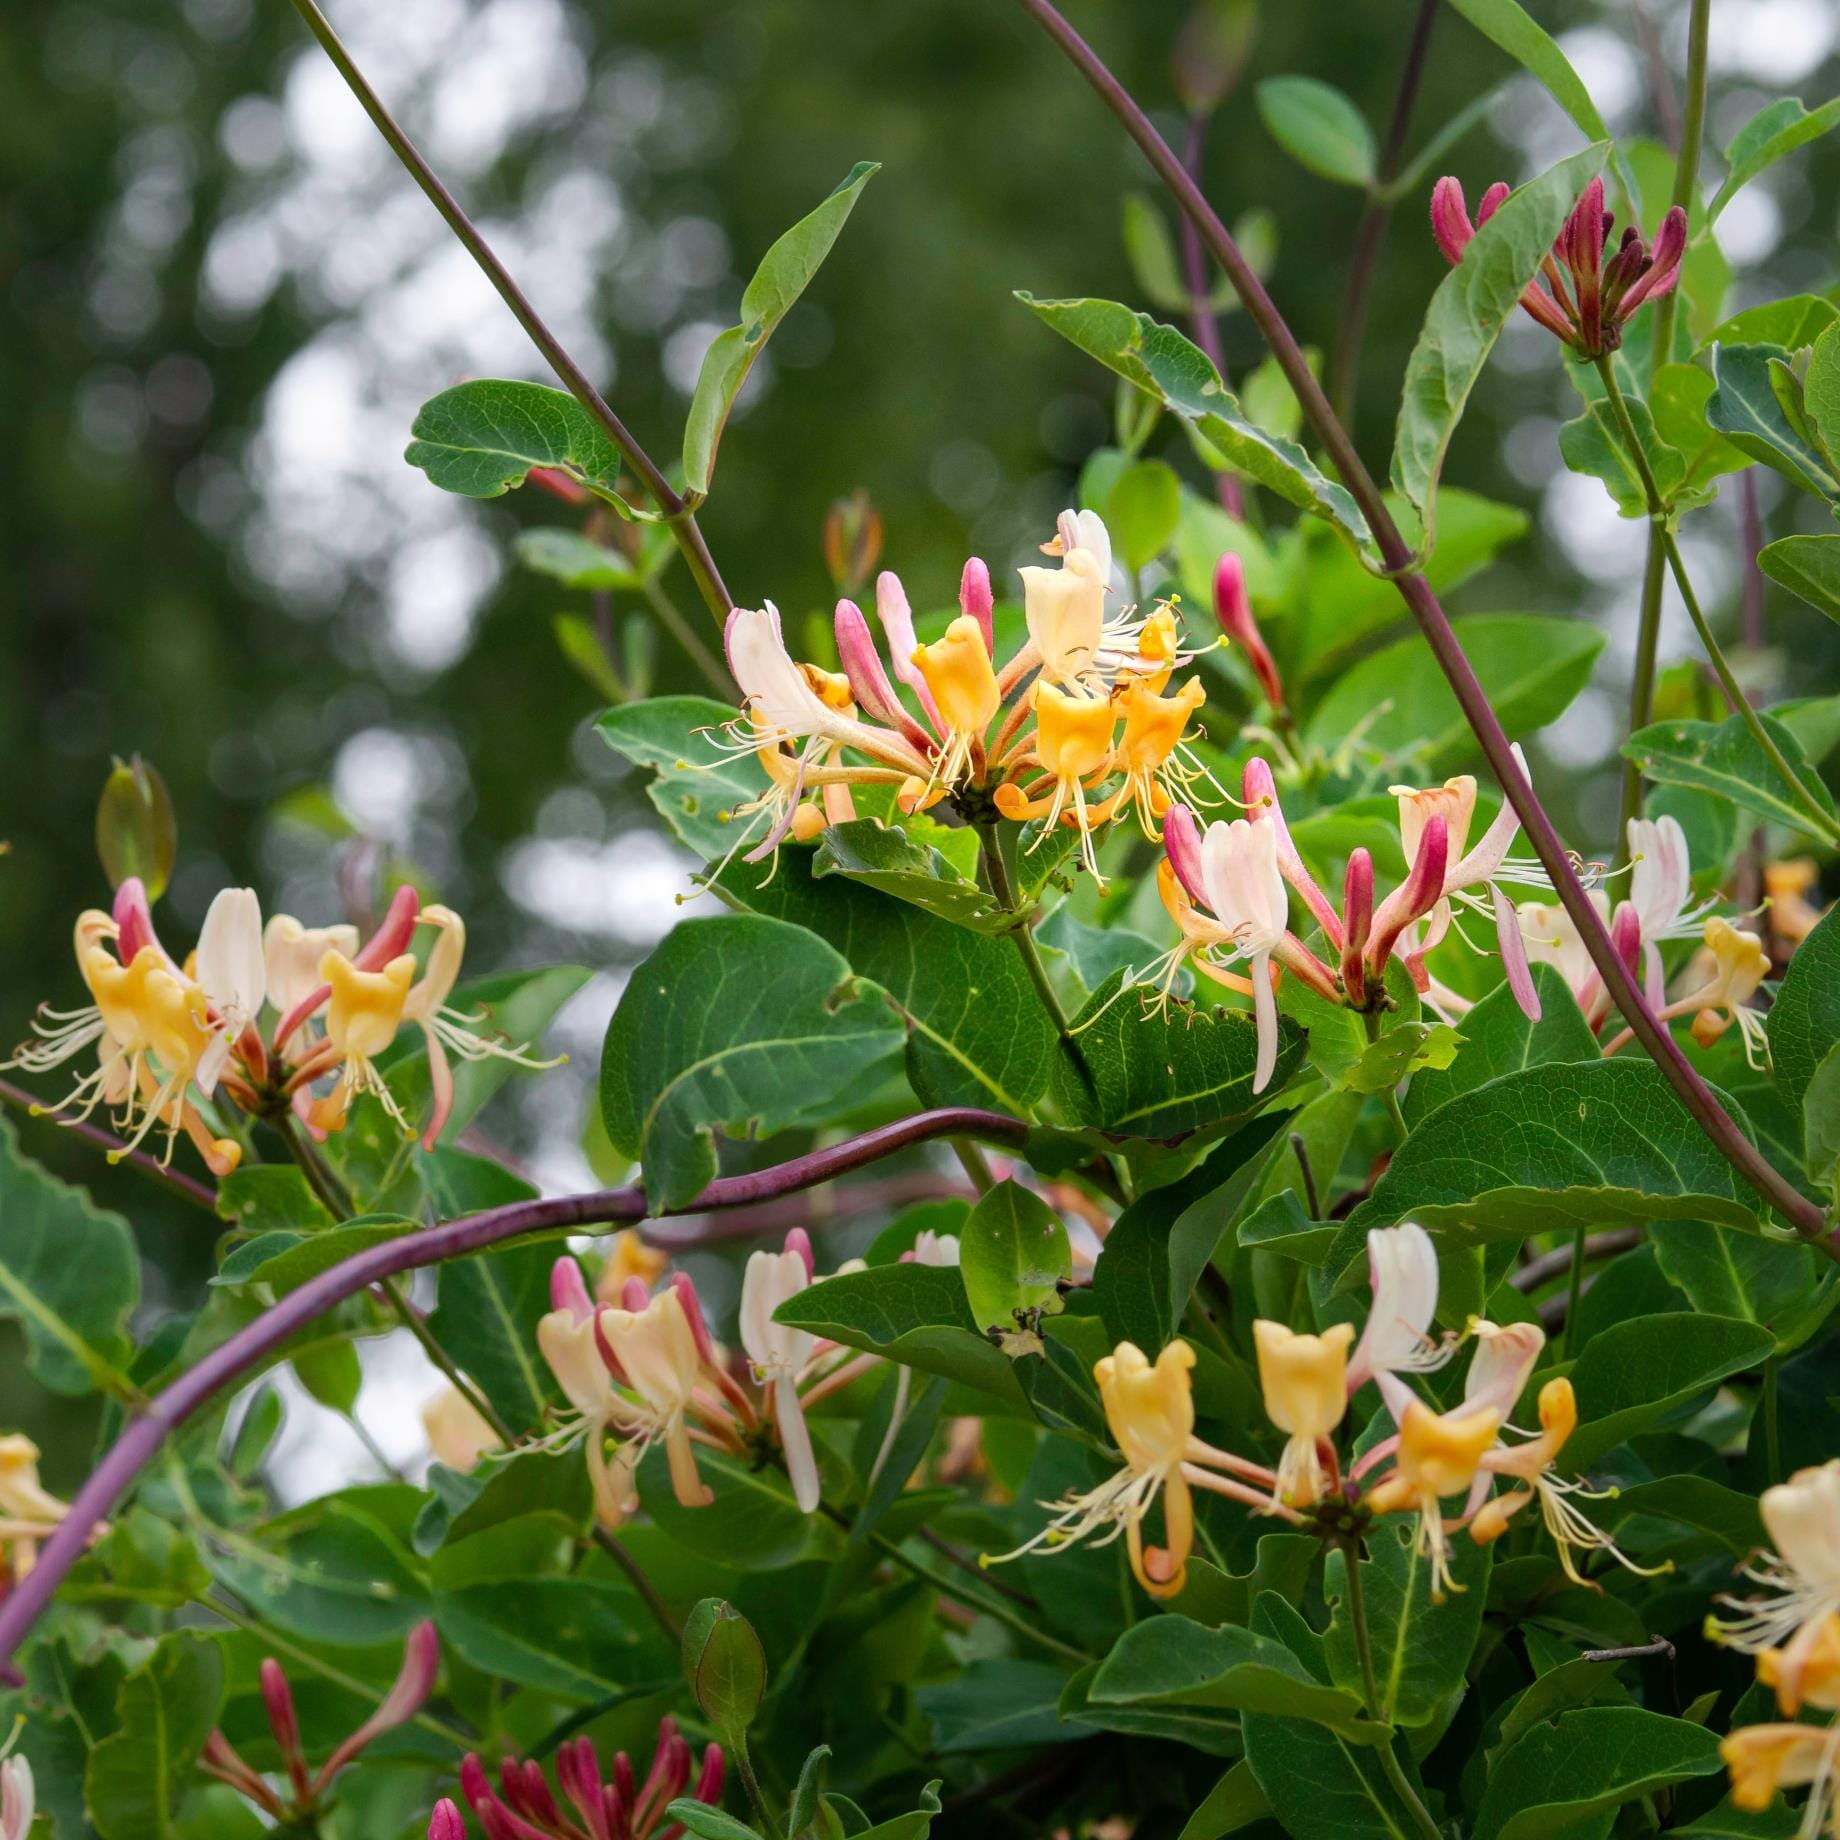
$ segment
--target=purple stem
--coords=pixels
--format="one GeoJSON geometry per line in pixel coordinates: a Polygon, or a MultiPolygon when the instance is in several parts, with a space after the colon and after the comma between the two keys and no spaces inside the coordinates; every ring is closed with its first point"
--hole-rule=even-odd
{"type": "Polygon", "coordinates": [[[1282,369],[1337,474],[1359,505],[1378,546],[1388,575],[1408,604],[1497,779],[1621,1013],[1696,1122],[1738,1174],[1812,1243],[1840,1261],[1823,1212],[1782,1177],[1747,1139],[1647,1004],[1582,886],[1562,841],[1512,754],[1508,739],[1415,556],[1271,298],[1181,163],[1122,84],[1049,0],[1016,0],[1049,33],[1129,133],[1226,273],[1282,369]]]}
{"type": "Polygon", "coordinates": [[[161,1163],[156,1157],[137,1149],[128,1150],[121,1139],[106,1129],[82,1119],[66,1118],[57,1108],[42,1106],[30,1092],[8,1081],[0,1080],[0,1102],[11,1105],[28,1114],[56,1120],[62,1127],[99,1146],[174,1193],[215,1214],[217,1192],[207,1184],[161,1163]]]}
{"type": "Polygon", "coordinates": [[[123,1432],[77,1494],[66,1517],[41,1548],[37,1563],[0,1606],[0,1664],[7,1662],[48,1605],[58,1585],[86,1550],[92,1529],[109,1515],[170,1434],[299,1330],[343,1301],[385,1279],[536,1233],[645,1218],[655,1212],[692,1213],[749,1205],[832,1179],[910,1146],[942,1136],[971,1135],[1014,1144],[1027,1133],[1022,1121],[975,1108],[944,1108],[916,1115],[769,1169],[718,1179],[681,1209],[650,1210],[639,1186],[509,1204],[369,1248],[323,1272],[271,1307],[156,1396],[123,1432]]]}
{"type": "MultiPolygon", "coordinates": [[[[1190,300],[1191,326],[1196,342],[1213,363],[1224,385],[1227,379],[1227,367],[1217,317],[1209,303],[1211,288],[1206,253],[1194,225],[1185,214],[1179,221],[1179,238],[1190,300]]],[[[1199,185],[1203,164],[1209,119],[1205,113],[1192,114],[1183,157],[1186,169],[1199,185]]],[[[1215,473],[1217,492],[1222,508],[1235,519],[1244,519],[1243,491],[1238,476],[1229,469],[1215,473]]]]}

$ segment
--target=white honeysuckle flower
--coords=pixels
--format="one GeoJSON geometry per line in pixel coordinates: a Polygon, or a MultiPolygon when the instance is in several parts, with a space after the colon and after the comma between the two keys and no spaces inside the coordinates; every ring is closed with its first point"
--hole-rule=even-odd
{"type": "Polygon", "coordinates": [[[22,1755],[15,1755],[0,1763],[0,1840],[25,1840],[33,1823],[36,1806],[34,1777],[29,1760],[22,1755]]]}
{"type": "Polygon", "coordinates": [[[804,1513],[815,1512],[820,1498],[820,1477],[796,1382],[811,1358],[815,1343],[811,1333],[776,1322],[773,1317],[781,1305],[810,1286],[812,1272],[804,1234],[789,1235],[787,1248],[777,1253],[761,1250],[751,1253],[745,1272],[739,1314],[740,1335],[756,1381],[769,1391],[795,1497],[804,1513]]]}
{"type": "Polygon", "coordinates": [[[211,1038],[198,1057],[192,1078],[206,1098],[213,1093],[224,1062],[243,1029],[259,1015],[266,995],[267,981],[263,924],[258,898],[251,888],[225,888],[213,899],[200,932],[195,959],[195,979],[214,1012],[207,1026],[211,1038]]]}
{"type": "Polygon", "coordinates": [[[1449,1359],[1450,1345],[1430,1336],[1438,1298],[1439,1272],[1436,1251],[1428,1233],[1418,1223],[1406,1222],[1392,1228],[1371,1230],[1367,1236],[1372,1302],[1366,1325],[1347,1367],[1347,1384],[1350,1395],[1382,1373],[1433,1371],[1449,1359]]]}
{"type": "Polygon", "coordinates": [[[1288,897],[1277,859],[1277,831],[1273,825],[1239,819],[1211,824],[1203,835],[1200,854],[1201,876],[1209,907],[1232,939],[1234,954],[1248,959],[1258,1043],[1253,1092],[1262,1092],[1273,1074],[1278,1044],[1278,1018],[1269,970],[1272,951],[1284,941],[1288,917],[1288,897]]]}
{"type": "Polygon", "coordinates": [[[913,1261],[919,1264],[940,1267],[957,1267],[960,1263],[960,1236],[928,1228],[917,1234],[912,1251],[913,1261]]]}
{"type": "Polygon", "coordinates": [[[359,929],[348,924],[308,928],[292,915],[278,912],[269,919],[263,935],[266,991],[268,1000],[279,1016],[285,1017],[321,987],[320,962],[329,949],[351,959],[359,949],[359,929]]]}
{"type": "Polygon", "coordinates": [[[1719,1601],[1740,1613],[1735,1619],[1708,1618],[1707,1635],[1747,1652],[1783,1648],[1787,1665],[1797,1666],[1828,1617],[1840,1611],[1840,1458],[1799,1471],[1786,1482],[1764,1490],[1758,1505],[1772,1548],[1744,1568],[1743,1576],[1775,1595],[1750,1599],[1724,1598],[1719,1601]]]}

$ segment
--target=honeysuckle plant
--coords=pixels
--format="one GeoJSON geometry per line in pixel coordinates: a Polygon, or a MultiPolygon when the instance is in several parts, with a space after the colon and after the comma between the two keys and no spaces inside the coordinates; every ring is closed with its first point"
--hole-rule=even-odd
{"type": "MultiPolygon", "coordinates": [[[[1179,288],[1137,201],[1131,248],[1151,305],[1020,298],[1114,380],[1117,434],[1065,481],[988,519],[955,581],[904,565],[921,511],[826,486],[825,601],[709,544],[698,521],[749,369],[842,234],[876,168],[864,163],[772,245],[697,380],[679,462],[659,464],[563,350],[312,4],[295,7],[564,383],[458,381],[407,432],[428,488],[518,501],[569,588],[644,587],[682,656],[562,628],[572,661],[615,699],[595,727],[692,868],[677,921],[640,963],[472,972],[457,894],[404,871],[382,887],[211,888],[152,763],[118,764],[98,809],[99,882],[65,891],[76,974],[38,1010],[16,992],[0,1142],[0,1296],[25,1384],[96,1404],[94,1452],[58,1448],[30,1415],[0,1432],[0,1840],[295,1835],[334,1840],[925,1840],[926,1835],[1373,1837],[1837,1833],[1840,1697],[1840,922],[1827,909],[1840,823],[1825,775],[1840,698],[1727,655],[1678,534],[1746,466],[1782,476],[1762,550],[1744,536],[1774,653],[1840,605],[1840,536],[1794,527],[1840,507],[1840,315],[1826,291],[1733,307],[1710,225],[1732,197],[1840,117],[1778,98],[1702,163],[1709,0],[1689,0],[1684,144],[1613,142],[1560,46],[1514,5],[1458,9],[1556,94],[1584,143],[1469,212],[1474,111],[1410,155],[1411,101],[1425,57],[1478,55],[1425,0],[1384,157],[1352,101],[1302,73],[1262,73],[1253,112],[1223,109],[1255,52],[1246,8],[1204,6],[1173,48],[1187,160],[1049,0],[1018,5],[1097,95],[1170,194],[1188,263],[1179,288]],[[1529,376],[1578,409],[1551,454],[1645,524],[1651,558],[1616,655],[1634,659],[1619,804],[1574,783],[1541,732],[1577,705],[1603,725],[1605,633],[1569,614],[1509,614],[1483,570],[1525,538],[1525,511],[1439,487],[1454,433],[1517,309],[1555,335],[1529,376]],[[1269,132],[1311,174],[1367,193],[1326,384],[1192,170],[1209,132],[1269,132]],[[504,1087],[557,1116],[582,1094],[544,1036],[593,973],[619,969],[586,1142],[612,1188],[539,1193],[488,1110],[504,1087]],[[1386,494],[1344,421],[1391,213],[1449,261],[1403,373],[1386,494]],[[193,1211],[210,1282],[143,1282],[141,1228],[35,1162],[94,1148],[193,1211]],[[281,1424],[304,1394],[352,1421],[372,1467],[316,1495],[281,1424]],[[381,1338],[426,1369],[421,1452],[375,1435],[381,1338]],[[1660,672],[1661,594],[1671,578],[1699,648],[1684,672],[1660,672]],[[660,584],[677,562],[713,622],[697,634],[660,584]]],[[[1322,221],[1302,193],[1276,201],[1294,238],[1322,221]]]]}

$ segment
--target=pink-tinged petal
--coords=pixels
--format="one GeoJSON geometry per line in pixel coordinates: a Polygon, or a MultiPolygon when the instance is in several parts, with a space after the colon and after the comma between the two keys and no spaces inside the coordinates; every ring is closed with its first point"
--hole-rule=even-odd
{"type": "Polygon", "coordinates": [[[414,888],[405,884],[395,891],[383,921],[352,961],[360,971],[377,971],[409,950],[419,911],[419,898],[414,888]]]}
{"type": "Polygon", "coordinates": [[[1453,176],[1446,176],[1438,180],[1433,190],[1430,209],[1431,226],[1437,245],[1450,264],[1457,265],[1476,231],[1470,220],[1461,182],[1453,176]]]}
{"type": "Polygon", "coordinates": [[[1371,930],[1374,902],[1374,875],[1371,854],[1364,848],[1356,848],[1350,855],[1345,874],[1343,912],[1344,939],[1340,967],[1344,990],[1350,1003],[1359,1007],[1365,1000],[1365,972],[1363,953],[1371,930]]]}
{"type": "Polygon", "coordinates": [[[1410,1406],[1417,1401],[1417,1394],[1396,1372],[1383,1371],[1375,1375],[1375,1382],[1391,1417],[1400,1426],[1410,1406]]]}
{"type": "Polygon", "coordinates": [[[152,923],[149,900],[141,877],[129,876],[117,889],[112,907],[112,916],[117,928],[117,953],[123,965],[130,963],[139,951],[149,945],[160,947],[152,923]]]}
{"type": "Polygon", "coordinates": [[[864,614],[854,601],[840,598],[834,615],[834,630],[841,663],[857,704],[874,719],[897,730],[922,751],[930,745],[923,729],[905,712],[887,676],[864,614]]]}
{"type": "Polygon", "coordinates": [[[629,1313],[638,1315],[646,1309],[650,1301],[650,1294],[643,1280],[635,1276],[629,1276],[623,1282],[621,1289],[621,1307],[629,1313]]]}
{"type": "Polygon", "coordinates": [[[669,1283],[677,1296],[691,1331],[699,1356],[706,1365],[716,1365],[715,1349],[693,1280],[685,1272],[673,1272],[669,1283]]]}
{"type": "Polygon", "coordinates": [[[1625,318],[1644,302],[1660,298],[1673,290],[1678,280],[1686,246],[1686,217],[1681,207],[1675,206],[1666,214],[1649,255],[1650,266],[1628,291],[1621,304],[1620,314],[1625,318]]]}
{"type": "Polygon", "coordinates": [[[572,1254],[564,1254],[555,1260],[550,1277],[551,1310],[567,1311],[577,1327],[595,1314],[595,1305],[578,1262],[572,1254]]]}
{"type": "Polygon", "coordinates": [[[1257,1044],[1254,1078],[1252,1089],[1254,1095],[1261,1094],[1269,1082],[1275,1069],[1279,1033],[1276,1001],[1269,971],[1269,954],[1259,952],[1251,960],[1249,975],[1252,987],[1257,1044]]]}
{"type": "Polygon", "coordinates": [[[810,1434],[796,1388],[790,1377],[780,1377],[773,1385],[775,1415],[788,1472],[798,1506],[806,1514],[816,1513],[821,1495],[821,1482],[810,1434]]]}
{"type": "MultiPolygon", "coordinates": [[[[604,1312],[613,1306],[604,1306],[594,1312],[594,1338],[597,1351],[611,1376],[622,1385],[631,1385],[630,1379],[617,1353],[605,1333],[603,1322],[604,1312]]],[[[628,1279],[627,1286],[639,1281],[628,1279]]]]}
{"type": "Polygon", "coordinates": [[[1273,950],[1273,956],[1283,967],[1299,977],[1329,1001],[1340,1000],[1334,973],[1292,932],[1286,930],[1273,950]]]}
{"type": "Polygon", "coordinates": [[[1606,230],[1602,179],[1594,179],[1585,191],[1562,232],[1560,242],[1566,264],[1572,275],[1584,343],[1589,350],[1596,351],[1602,346],[1602,261],[1606,230]]]}
{"type": "Polygon", "coordinates": [[[432,1027],[424,1027],[431,1086],[431,1111],[421,1141],[424,1152],[433,1152],[452,1113],[455,1096],[455,1080],[446,1050],[432,1027]]]}
{"type": "Polygon", "coordinates": [[[1645,941],[1642,948],[1645,998],[1651,1010],[1658,1012],[1665,1006],[1666,1001],[1664,967],[1658,945],[1652,941],[1645,941]]]}
{"type": "Polygon", "coordinates": [[[1478,205],[1476,221],[1479,228],[1490,220],[1511,195],[1511,187],[1506,181],[1497,181],[1487,188],[1478,205]]]}
{"type": "Polygon", "coordinates": [[[1632,977],[1640,977],[1640,960],[1642,941],[1640,917],[1632,901],[1624,900],[1619,903],[1613,915],[1610,930],[1612,945],[1630,972],[1632,977]]]}
{"type": "Polygon", "coordinates": [[[1309,872],[1293,842],[1278,801],[1274,775],[1267,762],[1256,755],[1247,762],[1242,773],[1242,798],[1252,822],[1272,824],[1276,832],[1278,868],[1286,881],[1300,895],[1335,952],[1340,953],[1345,942],[1341,922],[1333,906],[1309,872]]]}
{"type": "Polygon", "coordinates": [[[994,657],[994,597],[989,570],[982,558],[972,557],[967,560],[962,571],[959,598],[962,613],[976,621],[983,635],[986,651],[994,657]]]}
{"type": "Polygon", "coordinates": [[[394,1684],[373,1715],[339,1746],[315,1778],[314,1795],[322,1793],[340,1771],[376,1738],[416,1717],[429,1698],[440,1668],[440,1642],[433,1622],[425,1621],[413,1627],[405,1641],[403,1664],[394,1684]]]}
{"type": "Polygon", "coordinates": [[[887,637],[889,653],[895,674],[913,691],[936,733],[943,735],[944,729],[936,703],[922,673],[913,660],[917,645],[911,608],[900,580],[892,571],[884,571],[877,577],[876,590],[877,616],[887,637]]]}
{"type": "Polygon", "coordinates": [[[1530,284],[1520,298],[1520,305],[1536,322],[1568,344],[1576,340],[1578,329],[1571,315],[1569,303],[1562,307],[1537,284],[1530,284]]]}
{"type": "Polygon", "coordinates": [[[1499,950],[1507,983],[1520,1009],[1531,1021],[1538,1022],[1542,1016],[1542,1007],[1532,976],[1523,936],[1514,903],[1500,885],[1490,885],[1495,915],[1499,950]]]}
{"type": "Polygon", "coordinates": [[[1165,814],[1163,825],[1163,840],[1166,853],[1178,880],[1192,902],[1204,908],[1207,904],[1201,865],[1201,840],[1199,827],[1191,809],[1181,804],[1173,804],[1165,814]]]}
{"type": "Polygon", "coordinates": [[[331,984],[321,984],[304,997],[282,1018],[275,1031],[273,1046],[277,1053],[284,1047],[291,1035],[323,1005],[327,1002],[331,994],[331,984]]]}
{"type": "Polygon", "coordinates": [[[815,1279],[815,1260],[811,1241],[808,1233],[803,1227],[796,1227],[788,1231],[784,1244],[784,1250],[797,1253],[804,1263],[808,1279],[815,1279]]]}
{"type": "MultiPolygon", "coordinates": [[[[1504,787],[1503,803],[1484,835],[1447,871],[1445,893],[1451,893],[1489,881],[1496,874],[1519,832],[1519,819],[1504,787]]],[[[1511,751],[1524,779],[1532,786],[1523,751],[1517,742],[1511,751]]]]}
{"type": "Polygon", "coordinates": [[[1411,870],[1405,881],[1391,892],[1376,912],[1367,953],[1369,968],[1377,973],[1382,971],[1400,935],[1408,925],[1429,913],[1442,897],[1447,862],[1448,825],[1441,813],[1426,820],[1411,870]]]}
{"type": "Polygon", "coordinates": [[[451,1800],[443,1798],[436,1806],[429,1824],[427,1840],[466,1840],[466,1828],[458,1808],[451,1800]]]}
{"type": "Polygon", "coordinates": [[[774,603],[769,602],[761,609],[731,608],[724,625],[723,643],[725,660],[731,677],[739,684],[745,685],[745,676],[737,670],[737,643],[745,636],[749,635],[754,625],[763,621],[770,627],[773,645],[781,651],[785,650],[780,616],[774,603]]]}
{"type": "Polygon", "coordinates": [[[802,754],[798,760],[793,782],[778,810],[774,822],[761,842],[744,854],[743,861],[753,865],[773,855],[792,828],[804,795],[807,760],[802,754]]]}

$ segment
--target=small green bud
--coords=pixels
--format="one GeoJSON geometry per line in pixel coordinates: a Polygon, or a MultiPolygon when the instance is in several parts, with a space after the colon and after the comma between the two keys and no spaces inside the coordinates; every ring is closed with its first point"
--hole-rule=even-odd
{"type": "Polygon", "coordinates": [[[131,877],[140,877],[150,903],[157,900],[168,886],[176,853],[176,821],[168,789],[156,769],[137,754],[126,764],[117,757],[98,804],[95,838],[102,867],[115,888],[131,877]]]}
{"type": "Polygon", "coordinates": [[[705,1716],[732,1743],[745,1733],[757,1712],[767,1685],[767,1665],[763,1647],[751,1624],[725,1600],[708,1597],[697,1604],[685,1623],[682,1645],[683,1666],[695,1701],[705,1716]]]}

